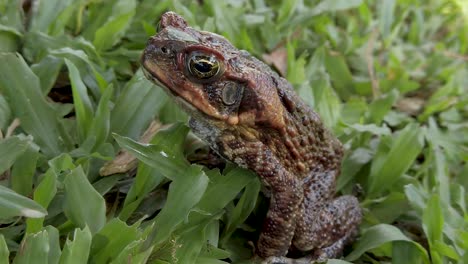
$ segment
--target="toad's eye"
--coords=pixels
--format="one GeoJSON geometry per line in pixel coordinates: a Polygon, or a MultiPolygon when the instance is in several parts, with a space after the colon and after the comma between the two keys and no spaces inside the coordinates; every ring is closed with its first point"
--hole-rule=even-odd
{"type": "Polygon", "coordinates": [[[188,56],[187,61],[187,65],[189,73],[194,77],[201,79],[209,79],[215,76],[219,73],[221,68],[220,63],[216,57],[212,55],[205,54],[196,52],[188,56]]]}

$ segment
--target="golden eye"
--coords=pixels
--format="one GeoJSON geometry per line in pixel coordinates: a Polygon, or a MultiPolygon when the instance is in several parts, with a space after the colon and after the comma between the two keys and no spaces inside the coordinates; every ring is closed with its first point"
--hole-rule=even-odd
{"type": "Polygon", "coordinates": [[[216,57],[212,55],[205,54],[197,52],[195,52],[188,56],[188,62],[187,64],[188,70],[192,76],[201,79],[207,79],[211,78],[215,76],[219,73],[221,68],[220,63],[216,57]]]}

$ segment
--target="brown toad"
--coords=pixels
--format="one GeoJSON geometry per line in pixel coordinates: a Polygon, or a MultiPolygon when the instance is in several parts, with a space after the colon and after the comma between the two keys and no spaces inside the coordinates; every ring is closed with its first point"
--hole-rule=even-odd
{"type": "Polygon", "coordinates": [[[171,11],[162,15],[158,33],[149,40],[141,60],[147,78],[163,87],[191,117],[189,125],[197,135],[206,141],[215,151],[228,160],[254,171],[271,193],[270,206],[257,245],[256,256],[274,262],[283,261],[290,247],[307,253],[306,260],[323,260],[339,256],[345,246],[354,236],[361,219],[361,212],[357,199],[352,196],[334,197],[336,179],[339,174],[343,151],[341,143],[325,128],[317,114],[313,111],[298,97],[289,83],[256,58],[252,57],[248,52],[237,49],[223,37],[213,33],[201,31],[189,27],[183,18],[171,11]]]}

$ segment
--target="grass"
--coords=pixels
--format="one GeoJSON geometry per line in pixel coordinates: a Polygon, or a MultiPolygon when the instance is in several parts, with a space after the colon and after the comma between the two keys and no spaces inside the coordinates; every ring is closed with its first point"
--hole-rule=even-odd
{"type": "Polygon", "coordinates": [[[184,122],[188,119],[161,90],[146,80],[139,68],[138,59],[162,12],[172,10],[182,15],[194,27],[223,34],[236,46],[273,61],[308,104],[312,106],[347,147],[337,188],[340,193],[357,193],[364,212],[359,239],[347,249],[344,259],[328,261],[334,263],[468,263],[468,212],[466,191],[468,186],[468,4],[461,0],[384,0],[378,1],[346,0],[298,1],[194,1],[116,0],[94,1],[51,0],[28,6],[28,1],[0,0],[0,225],[0,263],[226,263],[227,259],[240,263],[248,259],[266,208],[266,200],[260,193],[261,186],[254,174],[230,164],[222,171],[188,163],[185,157],[193,152],[193,140],[184,122]],[[103,177],[98,173],[101,167],[116,156],[121,147],[138,157],[136,177],[127,171],[103,177]],[[168,125],[152,137],[149,145],[136,142],[155,118],[168,125]]]}

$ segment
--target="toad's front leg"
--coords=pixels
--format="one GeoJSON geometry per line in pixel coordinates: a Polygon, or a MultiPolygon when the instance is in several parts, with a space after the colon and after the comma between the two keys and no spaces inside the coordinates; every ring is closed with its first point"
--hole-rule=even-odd
{"type": "Polygon", "coordinates": [[[269,210],[263,224],[262,230],[257,245],[257,250],[256,254],[263,258],[274,256],[285,256],[290,246],[293,237],[300,205],[302,203],[303,193],[300,185],[298,181],[280,168],[272,170],[268,169],[268,164],[263,164],[262,171],[257,172],[263,181],[271,188],[272,194],[271,194],[269,210]]]}
{"type": "Polygon", "coordinates": [[[252,142],[235,140],[224,140],[224,153],[228,154],[231,160],[256,172],[265,186],[269,188],[271,192],[270,206],[259,237],[256,254],[262,258],[285,256],[291,244],[296,224],[296,220],[303,198],[303,194],[302,183],[284,168],[278,158],[274,156],[270,149],[260,142],[256,141],[252,142]]]}

